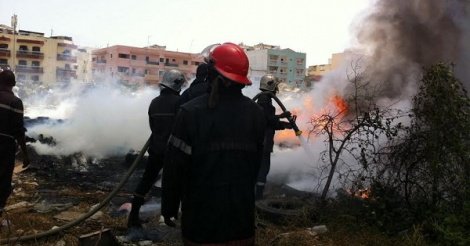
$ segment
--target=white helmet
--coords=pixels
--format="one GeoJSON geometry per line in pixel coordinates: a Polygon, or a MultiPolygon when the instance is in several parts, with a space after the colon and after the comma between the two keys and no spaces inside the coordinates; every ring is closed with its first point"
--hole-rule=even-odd
{"type": "Polygon", "coordinates": [[[174,69],[172,69],[164,72],[163,78],[160,84],[160,85],[173,90],[177,92],[179,92],[184,84],[186,83],[186,79],[184,75],[181,71],[174,69]]]}
{"type": "Polygon", "coordinates": [[[268,91],[275,92],[278,90],[277,86],[279,85],[280,81],[275,76],[270,74],[267,74],[263,76],[260,81],[260,85],[259,89],[268,91]]]}

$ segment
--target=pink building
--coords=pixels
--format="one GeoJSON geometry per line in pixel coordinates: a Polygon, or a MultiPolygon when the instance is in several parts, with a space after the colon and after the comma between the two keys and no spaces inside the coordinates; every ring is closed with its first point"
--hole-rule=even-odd
{"type": "Polygon", "coordinates": [[[173,69],[177,69],[183,72],[188,80],[194,78],[197,67],[203,60],[198,54],[170,51],[166,50],[166,46],[161,46],[155,45],[143,48],[118,45],[96,50],[92,52],[92,65],[93,76],[95,81],[103,80],[107,78],[115,79],[125,84],[133,85],[140,84],[158,84],[166,70],[173,69]]]}

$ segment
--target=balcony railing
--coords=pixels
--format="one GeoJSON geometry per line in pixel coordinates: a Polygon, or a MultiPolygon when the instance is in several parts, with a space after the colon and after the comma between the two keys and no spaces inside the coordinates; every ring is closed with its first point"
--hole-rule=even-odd
{"type": "Polygon", "coordinates": [[[159,62],[153,61],[146,61],[146,64],[151,65],[159,65],[159,62]]]}
{"type": "Polygon", "coordinates": [[[16,72],[33,73],[43,73],[43,67],[35,66],[31,66],[17,65],[16,68],[16,72]]]}
{"type": "Polygon", "coordinates": [[[73,56],[69,54],[57,54],[57,60],[62,61],[67,61],[75,63],[77,62],[77,57],[75,56],[73,56]]]}
{"type": "Polygon", "coordinates": [[[145,77],[145,74],[143,73],[139,73],[135,72],[137,73],[131,73],[131,76],[141,77],[145,77]]]}
{"type": "Polygon", "coordinates": [[[0,56],[5,57],[10,57],[11,55],[11,51],[8,49],[0,48],[0,56]]]}
{"type": "Polygon", "coordinates": [[[178,64],[170,63],[164,63],[165,66],[174,67],[178,67],[179,65],[178,64]]]}
{"type": "Polygon", "coordinates": [[[105,60],[97,60],[96,63],[99,64],[105,64],[108,62],[105,60]]]}
{"type": "Polygon", "coordinates": [[[76,78],[77,77],[76,72],[76,70],[64,68],[57,68],[56,71],[56,76],[61,77],[72,77],[76,78]]]}
{"type": "Polygon", "coordinates": [[[17,57],[30,58],[39,59],[43,59],[44,57],[44,53],[35,51],[20,50],[18,51],[17,52],[17,57]]]}

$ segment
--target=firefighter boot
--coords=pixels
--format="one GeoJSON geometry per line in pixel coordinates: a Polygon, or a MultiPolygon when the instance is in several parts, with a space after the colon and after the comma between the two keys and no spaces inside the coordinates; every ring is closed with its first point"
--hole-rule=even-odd
{"type": "Polygon", "coordinates": [[[255,200],[261,200],[263,199],[264,185],[260,185],[258,184],[256,185],[255,194],[255,200]]]}
{"type": "Polygon", "coordinates": [[[127,226],[129,228],[138,227],[136,228],[141,228],[142,226],[141,221],[139,215],[140,209],[144,202],[144,198],[139,196],[134,196],[133,200],[132,201],[132,207],[130,213],[128,217],[128,221],[127,226]]]}

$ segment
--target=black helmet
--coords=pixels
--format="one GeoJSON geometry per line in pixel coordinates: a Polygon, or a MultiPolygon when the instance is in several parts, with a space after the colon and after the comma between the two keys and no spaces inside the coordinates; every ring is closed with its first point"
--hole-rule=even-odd
{"type": "Polygon", "coordinates": [[[16,85],[16,81],[14,73],[10,70],[4,70],[0,72],[0,84],[1,84],[13,87],[14,86],[16,85]]]}

